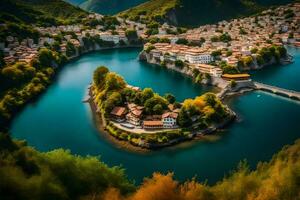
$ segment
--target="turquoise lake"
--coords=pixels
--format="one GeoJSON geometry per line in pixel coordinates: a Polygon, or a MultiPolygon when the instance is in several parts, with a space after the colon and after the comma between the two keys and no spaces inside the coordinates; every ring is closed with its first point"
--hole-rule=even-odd
{"type": "MultiPolygon", "coordinates": [[[[15,138],[27,140],[29,144],[41,151],[46,151],[58,148],[70,149],[72,153],[80,155],[99,155],[104,162],[111,166],[120,165],[124,167],[130,179],[134,179],[138,183],[146,176],[150,176],[154,171],[165,172],[174,172],[176,178],[182,181],[196,176],[199,181],[207,181],[211,184],[221,179],[238,165],[239,161],[246,159],[253,169],[259,161],[267,161],[286,144],[292,144],[300,135],[300,103],[276,96],[261,92],[252,92],[229,99],[228,104],[238,115],[238,120],[231,125],[222,133],[222,137],[218,141],[204,142],[196,141],[146,154],[128,152],[113,145],[98,132],[93,121],[89,105],[81,102],[86,92],[86,88],[91,81],[93,70],[100,65],[104,65],[123,76],[128,83],[142,88],[151,87],[157,92],[161,94],[169,92],[174,94],[179,101],[197,96],[214,89],[193,84],[191,79],[180,74],[160,67],[147,64],[137,60],[140,49],[135,48],[131,49],[109,50],[87,54],[65,66],[58,75],[57,79],[37,101],[27,106],[14,120],[11,127],[12,134],[15,138]]],[[[274,66],[252,73],[253,79],[257,81],[300,91],[300,49],[289,48],[289,52],[295,57],[295,62],[286,66],[274,66]]]]}

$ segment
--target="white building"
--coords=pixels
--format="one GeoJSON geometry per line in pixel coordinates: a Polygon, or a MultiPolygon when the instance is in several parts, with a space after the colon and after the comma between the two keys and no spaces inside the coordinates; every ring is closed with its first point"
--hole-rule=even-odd
{"type": "Polygon", "coordinates": [[[212,62],[214,60],[212,56],[210,54],[204,53],[192,53],[190,52],[185,55],[185,61],[186,59],[189,63],[196,64],[206,64],[212,62]]]}
{"type": "Polygon", "coordinates": [[[178,114],[173,112],[166,112],[168,113],[164,113],[162,116],[163,127],[166,128],[173,128],[177,127],[177,120],[178,114]]]}
{"type": "Polygon", "coordinates": [[[105,41],[111,41],[115,43],[116,44],[118,44],[120,41],[120,36],[118,35],[112,35],[111,33],[103,32],[104,33],[100,33],[100,38],[105,41]]]}

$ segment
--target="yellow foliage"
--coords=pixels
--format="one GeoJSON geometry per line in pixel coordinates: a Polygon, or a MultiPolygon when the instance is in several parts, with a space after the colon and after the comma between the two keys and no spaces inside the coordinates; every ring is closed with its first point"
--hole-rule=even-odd
{"type": "Polygon", "coordinates": [[[206,103],[201,95],[200,97],[196,97],[194,101],[194,104],[199,111],[200,111],[205,107],[206,103]]]}
{"type": "Polygon", "coordinates": [[[145,179],[144,183],[143,184],[140,188],[134,195],[129,198],[129,200],[170,200],[174,200],[178,199],[178,196],[176,191],[178,184],[177,182],[173,180],[172,176],[174,175],[170,173],[166,175],[162,175],[158,173],[154,173],[152,178],[150,179],[145,179]]]}

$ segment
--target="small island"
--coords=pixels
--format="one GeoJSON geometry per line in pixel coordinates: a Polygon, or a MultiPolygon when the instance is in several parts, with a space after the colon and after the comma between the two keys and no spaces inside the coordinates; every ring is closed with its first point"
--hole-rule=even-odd
{"type": "Polygon", "coordinates": [[[111,135],[119,140],[126,141],[135,146],[148,149],[154,149],[168,146],[192,139],[197,136],[205,134],[209,134],[223,127],[233,120],[235,116],[234,112],[221,102],[219,98],[213,93],[207,93],[193,99],[187,99],[182,103],[177,102],[175,97],[171,94],[165,94],[163,97],[156,93],[150,88],[141,89],[127,84],[125,80],[119,75],[109,71],[106,67],[102,66],[95,70],[93,78],[93,82],[89,89],[91,107],[96,115],[101,118],[101,127],[111,135]]]}

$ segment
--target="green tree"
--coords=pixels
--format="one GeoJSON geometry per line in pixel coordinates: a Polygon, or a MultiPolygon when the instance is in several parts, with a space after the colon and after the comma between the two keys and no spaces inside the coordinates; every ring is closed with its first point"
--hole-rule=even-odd
{"type": "Polygon", "coordinates": [[[126,84],[123,78],[115,73],[109,72],[111,73],[108,73],[105,77],[106,80],[105,85],[105,89],[108,91],[124,89],[126,86],[126,84]]]}
{"type": "Polygon", "coordinates": [[[107,114],[111,112],[114,107],[122,104],[122,97],[120,93],[118,92],[113,92],[113,93],[109,95],[107,99],[105,100],[104,105],[104,109],[106,113],[107,114]]]}
{"type": "Polygon", "coordinates": [[[161,112],[157,113],[155,112],[158,110],[158,111],[163,110],[167,109],[168,102],[163,98],[156,94],[157,95],[155,95],[151,98],[145,101],[144,105],[146,113],[150,114],[161,114],[161,112]],[[160,109],[161,108],[156,105],[160,105],[162,109],[160,109]],[[155,106],[156,108],[157,110],[153,110],[155,106]],[[159,108],[159,110],[157,109],[159,108]]]}
{"type": "Polygon", "coordinates": [[[44,48],[43,48],[39,50],[38,57],[39,67],[42,68],[51,67],[55,66],[55,58],[52,51],[48,49],[44,48]]]}
{"type": "Polygon", "coordinates": [[[188,40],[184,38],[180,38],[176,41],[176,45],[177,44],[187,45],[188,44],[188,40]]]}
{"type": "Polygon", "coordinates": [[[184,62],[181,60],[176,60],[175,62],[175,66],[179,68],[183,68],[184,66],[184,62]]]}
{"type": "Polygon", "coordinates": [[[156,114],[162,114],[163,112],[163,108],[161,104],[158,104],[154,106],[153,109],[153,113],[156,114]]]}
{"type": "Polygon", "coordinates": [[[187,127],[191,125],[192,121],[189,115],[187,110],[185,108],[181,108],[178,116],[177,121],[178,125],[182,127],[187,127]]]}
{"type": "Polygon", "coordinates": [[[126,37],[130,40],[137,40],[138,38],[137,31],[133,29],[128,29],[130,30],[126,30],[125,34],[126,32],[126,37]]]}
{"type": "Polygon", "coordinates": [[[141,102],[143,105],[146,101],[154,96],[154,93],[152,89],[150,88],[145,88],[141,93],[141,102]]]}
{"type": "Polygon", "coordinates": [[[93,76],[93,80],[95,84],[98,88],[101,88],[104,84],[105,78],[108,72],[109,72],[108,68],[104,66],[101,66],[97,68],[94,72],[93,76]]]}
{"type": "Polygon", "coordinates": [[[36,71],[35,68],[23,63],[17,63],[13,65],[6,67],[3,68],[2,71],[3,76],[7,79],[8,83],[15,85],[20,85],[27,81],[31,80],[34,76],[36,71]]]}
{"type": "Polygon", "coordinates": [[[60,46],[60,42],[56,41],[52,44],[52,50],[59,52],[61,50],[60,46]]]}
{"type": "Polygon", "coordinates": [[[176,99],[175,96],[169,93],[165,94],[164,98],[171,104],[175,103],[176,99]]]}
{"type": "Polygon", "coordinates": [[[67,42],[66,50],[66,54],[68,57],[72,56],[76,54],[76,49],[74,45],[70,42],[67,42]]]}

